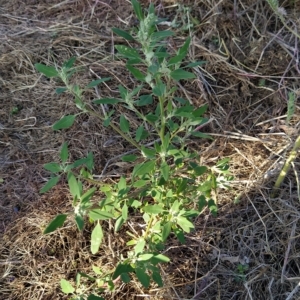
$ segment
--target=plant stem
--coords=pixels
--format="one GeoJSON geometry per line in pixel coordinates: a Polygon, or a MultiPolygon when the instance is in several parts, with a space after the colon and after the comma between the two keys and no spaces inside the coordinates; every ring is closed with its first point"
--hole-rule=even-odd
{"type": "Polygon", "coordinates": [[[291,163],[296,159],[297,155],[297,151],[300,147],[300,136],[298,136],[298,137],[296,140],[293,148],[282,169],[275,183],[271,197],[274,198],[276,195],[280,186],[287,174],[289,170],[291,163]]]}

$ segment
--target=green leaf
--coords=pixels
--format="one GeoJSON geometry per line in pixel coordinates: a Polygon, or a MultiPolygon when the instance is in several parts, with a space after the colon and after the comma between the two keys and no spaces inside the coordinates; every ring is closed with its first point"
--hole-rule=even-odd
{"type": "Polygon", "coordinates": [[[130,65],[126,65],[126,67],[132,74],[135,78],[141,81],[145,81],[145,75],[139,70],[130,65]]]}
{"type": "Polygon", "coordinates": [[[153,272],[152,274],[152,278],[155,283],[157,283],[158,286],[161,287],[163,286],[163,283],[161,275],[160,276],[159,272],[153,272]]]}
{"type": "Polygon", "coordinates": [[[103,233],[101,225],[98,222],[97,224],[93,230],[91,236],[91,250],[92,254],[96,254],[98,251],[102,241],[103,237],[103,233]]]}
{"type": "Polygon", "coordinates": [[[180,104],[185,105],[189,102],[187,100],[180,97],[174,97],[174,100],[178,101],[180,104]]]}
{"type": "Polygon", "coordinates": [[[126,189],[127,184],[126,186],[126,180],[124,176],[122,176],[119,181],[118,184],[118,191],[120,191],[126,189]]]}
{"type": "Polygon", "coordinates": [[[138,188],[140,188],[146,185],[148,182],[147,180],[136,180],[138,181],[134,182],[132,186],[138,188]]]}
{"type": "Polygon", "coordinates": [[[288,100],[287,111],[287,115],[286,122],[289,123],[295,112],[295,107],[296,93],[294,92],[289,92],[288,95],[288,100]]]}
{"type": "Polygon", "coordinates": [[[156,115],[152,113],[150,113],[145,116],[148,122],[149,121],[151,123],[156,123],[154,122],[158,121],[159,117],[156,115]]]}
{"type": "Polygon", "coordinates": [[[65,142],[62,146],[60,153],[60,157],[63,163],[65,163],[68,159],[68,144],[65,142]]]}
{"type": "Polygon", "coordinates": [[[169,66],[182,62],[182,61],[185,56],[186,55],[181,55],[179,54],[171,58],[170,59],[168,63],[168,67],[169,66]]]}
{"type": "Polygon", "coordinates": [[[165,161],[161,164],[161,168],[160,168],[162,175],[166,182],[169,179],[170,167],[165,161]]]}
{"type": "Polygon", "coordinates": [[[170,73],[170,75],[174,80],[189,79],[193,79],[196,78],[196,75],[190,72],[188,72],[182,69],[178,69],[173,71],[170,73]]]}
{"type": "Polygon", "coordinates": [[[213,139],[211,136],[201,132],[197,131],[193,131],[192,133],[191,131],[191,135],[202,138],[214,140],[213,139]]]}
{"type": "Polygon", "coordinates": [[[57,184],[60,178],[60,176],[57,176],[52,178],[40,189],[40,193],[45,193],[51,189],[51,188],[57,184]]]}
{"type": "Polygon", "coordinates": [[[211,181],[208,180],[206,181],[197,188],[199,192],[200,191],[203,192],[207,192],[211,191],[212,187],[212,185],[211,181]]]}
{"type": "Polygon", "coordinates": [[[139,255],[137,260],[140,261],[147,261],[151,259],[154,255],[154,254],[149,253],[147,254],[143,254],[139,255]]]}
{"type": "Polygon", "coordinates": [[[166,262],[170,262],[170,259],[166,256],[162,254],[157,254],[159,255],[155,255],[153,258],[154,261],[168,263],[166,262]]]}
{"type": "Polygon", "coordinates": [[[49,78],[54,77],[58,77],[59,75],[59,74],[55,67],[51,66],[47,66],[43,64],[37,63],[33,66],[35,66],[36,70],[43,74],[44,75],[49,78]]]}
{"type": "Polygon", "coordinates": [[[67,88],[65,87],[58,87],[60,88],[56,88],[55,92],[57,93],[55,94],[59,94],[58,95],[63,93],[63,92],[67,91],[67,88]]]}
{"type": "Polygon", "coordinates": [[[74,198],[79,199],[81,195],[81,186],[80,182],[76,180],[75,176],[70,172],[68,174],[68,182],[69,188],[71,193],[74,198]]]}
{"type": "Polygon", "coordinates": [[[126,155],[122,157],[122,161],[127,162],[131,162],[135,161],[138,157],[137,155],[126,155]]]}
{"type": "Polygon", "coordinates": [[[115,230],[113,231],[117,232],[119,231],[121,227],[125,222],[125,221],[122,216],[122,215],[118,217],[115,224],[115,230]]]}
{"type": "Polygon", "coordinates": [[[217,168],[218,167],[223,167],[227,166],[227,165],[230,160],[230,158],[225,158],[220,160],[216,163],[217,168]]]}
{"type": "Polygon", "coordinates": [[[190,40],[190,36],[185,42],[184,44],[179,50],[176,56],[173,57],[169,60],[168,65],[169,66],[176,64],[181,63],[183,59],[184,59],[187,54],[191,39],[190,40]]]}
{"type": "Polygon", "coordinates": [[[118,28],[112,28],[112,31],[116,34],[120,36],[129,41],[133,41],[135,40],[129,33],[118,28]]]}
{"type": "Polygon", "coordinates": [[[138,98],[141,99],[137,101],[134,103],[138,106],[142,106],[149,105],[153,103],[153,99],[151,94],[147,95],[142,95],[138,98]]]}
{"type": "Polygon", "coordinates": [[[161,82],[157,84],[152,90],[153,94],[159,97],[164,95],[164,94],[166,90],[166,85],[161,82]]]}
{"type": "Polygon", "coordinates": [[[185,55],[187,55],[191,40],[191,39],[189,36],[183,45],[179,50],[178,53],[181,55],[187,56],[185,55]]]}
{"type": "Polygon", "coordinates": [[[137,243],[134,248],[135,255],[137,256],[138,254],[143,252],[146,242],[145,240],[141,238],[141,239],[137,241],[137,243]]]}
{"type": "Polygon", "coordinates": [[[68,61],[64,62],[63,67],[64,67],[68,69],[72,68],[76,60],[76,57],[71,57],[68,61]]]}
{"type": "Polygon", "coordinates": [[[75,221],[79,230],[82,231],[84,226],[84,218],[83,220],[82,216],[78,215],[75,216],[75,221]]]}
{"type": "Polygon", "coordinates": [[[62,166],[61,168],[60,164],[53,162],[49,163],[48,163],[44,165],[44,169],[54,173],[60,172],[62,170],[62,166]]]}
{"type": "Polygon", "coordinates": [[[118,88],[122,99],[125,100],[126,100],[128,93],[129,93],[127,89],[121,85],[118,85],[118,88]]]}
{"type": "Polygon", "coordinates": [[[170,234],[171,232],[172,223],[171,222],[167,222],[166,225],[165,223],[162,229],[162,238],[163,242],[165,242],[170,234]]]}
{"type": "Polygon", "coordinates": [[[122,217],[124,220],[125,222],[127,220],[128,216],[128,207],[126,203],[125,203],[122,208],[122,217]]]}
{"type": "Polygon", "coordinates": [[[114,218],[113,214],[109,213],[110,212],[103,211],[100,209],[94,209],[90,211],[89,212],[89,216],[93,221],[100,220],[105,220],[109,219],[114,218]]]}
{"type": "Polygon", "coordinates": [[[180,243],[184,244],[185,243],[185,239],[184,234],[181,228],[176,228],[174,231],[177,238],[180,242],[180,243]]]}
{"type": "Polygon", "coordinates": [[[131,1],[135,14],[139,21],[141,21],[145,18],[144,17],[140,3],[136,0],[131,0],[131,1]]]}
{"type": "Polygon", "coordinates": [[[174,32],[169,30],[164,30],[166,31],[162,31],[154,32],[151,36],[152,39],[157,40],[163,39],[174,35],[174,32]]]}
{"type": "Polygon", "coordinates": [[[145,288],[148,288],[150,284],[150,276],[147,274],[146,274],[144,270],[140,268],[136,268],[135,271],[136,275],[138,279],[145,288]]]}
{"type": "Polygon", "coordinates": [[[103,273],[100,268],[94,265],[93,264],[92,268],[94,272],[98,275],[101,275],[103,273]]]}
{"type": "Polygon", "coordinates": [[[137,50],[128,46],[120,45],[116,45],[115,47],[120,55],[121,55],[127,58],[132,59],[141,59],[139,54],[137,50]]]}
{"type": "Polygon", "coordinates": [[[87,299],[88,300],[106,300],[102,297],[100,297],[93,294],[90,294],[87,299]]]}
{"type": "Polygon", "coordinates": [[[193,111],[193,116],[198,117],[204,116],[202,115],[207,111],[208,107],[208,105],[206,104],[193,111]]]}
{"type": "Polygon", "coordinates": [[[136,165],[133,170],[132,175],[133,179],[136,176],[142,176],[150,173],[154,170],[155,164],[155,160],[151,160],[153,161],[149,161],[136,165]]]}
{"type": "Polygon", "coordinates": [[[72,165],[71,164],[72,168],[76,168],[82,165],[86,164],[87,160],[87,158],[83,158],[76,160],[72,165]]]}
{"type": "Polygon", "coordinates": [[[103,78],[95,80],[89,83],[86,88],[90,88],[94,87],[103,82],[107,81],[111,79],[110,77],[106,77],[108,78],[103,78]]]}
{"type": "Polygon", "coordinates": [[[143,207],[142,210],[147,213],[152,214],[158,214],[164,211],[163,207],[159,206],[161,205],[156,204],[154,205],[148,205],[143,207]]]}
{"type": "Polygon", "coordinates": [[[134,271],[134,270],[131,265],[127,264],[125,264],[119,263],[117,266],[113,275],[112,278],[114,280],[120,276],[121,274],[125,273],[129,273],[134,271]]]}
{"type": "Polygon", "coordinates": [[[106,127],[108,127],[110,123],[111,119],[110,117],[108,118],[103,121],[103,125],[106,127]]]}
{"type": "Polygon", "coordinates": [[[89,171],[93,171],[92,170],[94,167],[94,162],[93,153],[91,152],[89,152],[86,158],[86,160],[85,164],[89,171]]]}
{"type": "Polygon", "coordinates": [[[177,219],[177,223],[185,232],[190,233],[190,230],[194,228],[194,226],[189,220],[184,217],[180,216],[178,216],[177,219]]]}
{"type": "Polygon", "coordinates": [[[148,132],[145,130],[143,125],[139,126],[136,132],[136,138],[135,138],[137,142],[139,142],[144,139],[148,137],[148,132]]]}
{"type": "Polygon", "coordinates": [[[202,195],[199,197],[198,204],[198,211],[201,212],[202,212],[202,210],[206,207],[207,203],[206,199],[204,195],[202,195]]]}
{"type": "Polygon", "coordinates": [[[121,274],[121,280],[125,283],[129,283],[131,280],[130,276],[126,273],[122,273],[124,274],[121,274]]]}
{"type": "Polygon", "coordinates": [[[75,289],[71,284],[70,282],[64,279],[61,279],[60,284],[61,288],[63,293],[67,294],[72,293],[74,293],[75,289]]]}
{"type": "Polygon", "coordinates": [[[218,209],[216,205],[214,200],[213,199],[209,199],[211,200],[208,200],[208,207],[214,217],[218,216],[217,215],[218,209]]]}
{"type": "Polygon", "coordinates": [[[113,98],[103,98],[99,99],[93,100],[93,103],[98,104],[115,104],[121,102],[121,100],[113,98]]]}
{"type": "Polygon", "coordinates": [[[146,148],[145,146],[142,146],[141,151],[142,149],[142,153],[145,158],[151,159],[156,157],[156,153],[155,149],[146,148]]]}
{"type": "Polygon", "coordinates": [[[137,208],[141,206],[143,204],[141,202],[137,200],[133,200],[132,204],[131,202],[131,207],[137,208]]]}
{"type": "Polygon", "coordinates": [[[207,63],[207,61],[199,61],[195,62],[192,62],[182,68],[190,68],[202,65],[207,63]]]}
{"type": "Polygon", "coordinates": [[[67,115],[69,116],[65,116],[54,124],[52,127],[53,130],[57,130],[70,128],[73,124],[75,120],[76,115],[67,115]]]}
{"type": "Polygon", "coordinates": [[[62,227],[67,217],[67,215],[65,214],[60,214],[55,217],[46,228],[43,233],[43,234],[47,234],[52,232],[56,230],[57,228],[62,227]]]}
{"type": "Polygon", "coordinates": [[[129,131],[129,123],[128,121],[123,114],[120,117],[120,128],[124,133],[128,133],[129,131]]]}

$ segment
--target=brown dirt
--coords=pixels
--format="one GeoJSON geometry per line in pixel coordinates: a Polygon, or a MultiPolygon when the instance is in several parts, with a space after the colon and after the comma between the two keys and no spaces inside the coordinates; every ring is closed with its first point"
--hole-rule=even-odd
{"type": "MultiPolygon", "coordinates": [[[[266,1],[180,1],[191,8],[191,16],[200,21],[191,28],[193,38],[189,56],[191,60],[206,60],[207,64],[200,69],[199,80],[184,84],[179,91],[184,98],[187,94],[195,105],[209,104],[209,116],[212,121],[203,130],[216,138],[211,142],[197,139],[190,141],[190,147],[200,152],[204,164],[212,164],[223,157],[230,157],[232,171],[235,176],[231,191],[220,191],[218,217],[214,218],[207,211],[196,220],[196,231],[187,236],[187,244],[181,245],[175,240],[170,240],[165,252],[173,262],[162,267],[165,288],[152,287],[145,291],[137,281],[118,286],[115,292],[105,294],[105,299],[289,299],[299,299],[299,233],[300,204],[298,196],[299,158],[286,178],[277,198],[271,199],[270,193],[281,166],[299,133],[299,64],[297,60],[300,44],[293,34],[286,29],[270,9],[266,1]],[[296,112],[289,125],[285,123],[288,93],[296,92],[296,112]],[[248,265],[247,269],[239,273],[238,267],[248,265]]],[[[70,130],[56,132],[50,126],[64,115],[77,112],[70,95],[55,95],[54,90],[60,85],[57,81],[47,79],[36,72],[34,64],[60,65],[71,56],[77,56],[76,66],[83,69],[73,80],[83,86],[98,76],[113,78],[108,87],[99,89],[101,96],[113,97],[119,83],[132,88],[134,82],[126,73],[124,63],[112,58],[113,45],[124,41],[112,35],[111,27],[130,28],[136,22],[129,2],[120,0],[103,1],[14,0],[0,2],[0,180],[0,300],[32,299],[68,299],[59,289],[60,278],[74,280],[77,271],[89,273],[92,263],[108,271],[113,269],[117,252],[121,252],[125,244],[122,234],[113,235],[104,243],[99,254],[92,256],[89,251],[89,226],[81,235],[71,222],[54,234],[43,236],[42,230],[56,214],[72,210],[71,201],[66,183],[62,181],[50,192],[42,196],[38,193],[50,174],[43,169],[43,164],[57,160],[62,142],[69,141],[70,162],[87,155],[92,150],[95,158],[95,174],[100,174],[107,161],[131,149],[115,133],[99,124],[93,116],[81,115],[70,130]]],[[[176,37],[169,41],[171,49],[179,47],[189,33],[183,29],[188,17],[179,9],[177,1],[153,1],[160,15],[171,21],[177,19],[176,37]]],[[[300,1],[279,1],[286,12],[287,24],[300,33],[300,1]]],[[[126,167],[111,164],[107,171],[111,174],[127,173],[126,167]]],[[[87,102],[99,96],[94,91],[84,94],[87,102]]],[[[126,112],[118,107],[118,114],[126,112]]]]}

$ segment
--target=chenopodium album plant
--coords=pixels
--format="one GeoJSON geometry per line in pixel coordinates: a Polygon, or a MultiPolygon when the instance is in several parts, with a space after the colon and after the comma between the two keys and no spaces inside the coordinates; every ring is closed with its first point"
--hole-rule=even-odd
{"type": "MultiPolygon", "coordinates": [[[[160,22],[154,11],[154,6],[151,4],[145,17],[140,5],[136,0],[131,1],[140,26],[129,33],[113,27],[113,32],[128,41],[128,45],[115,45],[119,58],[127,60],[126,69],[141,83],[131,90],[119,85],[120,98],[98,98],[92,102],[97,105],[105,105],[112,109],[103,116],[91,108],[84,101],[84,91],[110,79],[104,78],[93,81],[83,89],[76,85],[70,84],[70,77],[77,71],[74,67],[75,57],[68,60],[60,69],[39,64],[35,65],[36,69],[48,77],[59,77],[66,87],[56,89],[56,93],[70,92],[74,97],[75,103],[80,112],[76,115],[67,115],[53,125],[54,130],[70,128],[78,114],[93,114],[107,127],[109,126],[132,145],[138,154],[123,155],[122,160],[126,162],[140,161],[135,164],[130,178],[121,177],[116,185],[93,180],[93,156],[90,152],[87,157],[78,160],[73,163],[68,163],[68,143],[63,144],[60,154],[61,163],[47,163],[44,168],[54,174],[40,192],[44,193],[51,189],[65,173],[73,200],[74,218],[79,230],[83,230],[86,215],[95,226],[91,234],[91,253],[97,254],[104,235],[102,226],[106,221],[113,222],[115,232],[119,231],[122,225],[134,215],[139,215],[145,224],[128,233],[128,254],[122,254],[116,267],[110,274],[104,274],[95,267],[100,278],[81,273],[76,282],[80,297],[85,297],[85,292],[79,288],[81,276],[87,277],[95,283],[94,296],[105,286],[113,289],[115,280],[121,278],[123,282],[130,282],[132,272],[146,289],[152,280],[161,287],[163,283],[158,263],[168,262],[169,258],[161,253],[169,236],[174,235],[184,244],[186,234],[195,228],[192,222],[207,206],[214,215],[217,211],[217,187],[226,187],[226,183],[231,179],[227,159],[220,161],[213,167],[199,165],[199,155],[186,149],[186,141],[193,136],[203,138],[211,138],[195,129],[209,121],[203,116],[207,109],[206,105],[196,108],[186,100],[176,96],[176,81],[196,78],[188,69],[203,64],[203,61],[186,64],[184,60],[187,55],[191,39],[187,39],[174,56],[167,51],[165,39],[173,35],[170,30],[159,31],[157,26],[160,22]],[[123,114],[116,125],[114,105],[121,105],[136,115],[141,124],[134,133],[130,121],[123,114]],[[87,181],[99,186],[105,196],[97,204],[92,198],[97,188],[93,187],[85,192],[83,182],[87,181]],[[146,138],[154,140],[152,147],[142,143],[146,138]],[[145,85],[151,88],[151,93],[143,94],[142,89],[145,85]],[[144,114],[145,106],[155,107],[154,111],[144,114]],[[141,45],[137,51],[136,43],[141,45]],[[136,46],[128,46],[133,42],[136,46]]],[[[68,215],[60,213],[43,232],[49,233],[62,226],[68,215]]],[[[64,293],[74,293],[75,289],[66,280],[62,280],[61,284],[64,293]]]]}

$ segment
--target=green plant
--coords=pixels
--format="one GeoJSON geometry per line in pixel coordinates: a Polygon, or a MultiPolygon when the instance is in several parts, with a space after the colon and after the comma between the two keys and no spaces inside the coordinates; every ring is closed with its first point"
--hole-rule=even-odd
{"type": "Polygon", "coordinates": [[[246,280],[246,276],[245,272],[249,269],[249,265],[245,264],[243,264],[239,263],[237,267],[236,272],[235,280],[238,282],[245,282],[246,280]]]}
{"type": "MultiPolygon", "coordinates": [[[[285,178],[288,173],[291,166],[297,157],[297,153],[300,147],[300,136],[298,136],[290,153],[290,154],[286,160],[280,172],[274,185],[274,187],[271,196],[273,198],[277,195],[280,187],[285,178]]],[[[294,92],[289,92],[288,96],[289,96],[287,108],[287,115],[286,122],[288,125],[295,111],[295,107],[296,95],[294,92]]],[[[298,197],[300,201],[299,183],[297,179],[297,172],[296,175],[298,193],[298,197]]]]}
{"type": "MultiPolygon", "coordinates": [[[[135,164],[130,178],[121,177],[118,183],[109,185],[93,179],[93,156],[90,152],[87,157],[78,160],[73,163],[68,163],[68,147],[64,142],[60,154],[61,163],[52,162],[45,165],[45,169],[53,173],[52,177],[40,191],[44,193],[51,189],[62,177],[66,177],[73,200],[74,212],[68,214],[73,216],[79,230],[83,229],[86,216],[95,226],[91,234],[91,253],[97,253],[104,235],[102,227],[104,222],[113,220],[115,233],[135,214],[144,222],[142,229],[127,233],[128,237],[127,246],[131,248],[126,255],[122,254],[116,267],[110,274],[98,274],[102,283],[88,290],[96,297],[103,290],[104,282],[112,289],[115,281],[119,278],[126,283],[131,280],[131,274],[135,274],[144,287],[148,289],[151,279],[161,287],[163,283],[158,263],[169,262],[169,258],[161,253],[169,236],[174,234],[183,244],[185,233],[189,233],[194,227],[192,219],[197,217],[207,206],[214,216],[217,212],[217,198],[218,188],[226,188],[228,181],[232,179],[228,165],[228,159],[221,160],[213,167],[199,165],[200,159],[198,154],[189,152],[186,146],[186,141],[193,136],[203,138],[212,138],[195,129],[209,121],[203,117],[208,105],[196,108],[184,99],[176,96],[176,81],[194,79],[196,75],[186,70],[204,63],[200,61],[186,64],[184,60],[187,54],[191,39],[189,37],[173,57],[167,50],[165,39],[173,35],[172,30],[158,31],[160,21],[154,11],[154,5],[150,5],[146,17],[137,0],[131,0],[133,7],[140,24],[138,28],[133,30],[133,35],[114,27],[112,31],[131,43],[140,43],[140,51],[135,47],[120,45],[115,46],[121,59],[127,60],[126,68],[141,84],[130,90],[123,86],[119,86],[120,98],[104,98],[93,100],[94,104],[108,104],[112,110],[101,115],[90,108],[84,101],[84,91],[110,79],[106,78],[93,81],[83,89],[76,85],[70,84],[70,79],[76,70],[74,67],[75,57],[64,63],[61,69],[40,64],[35,65],[36,69],[48,77],[56,77],[61,79],[65,86],[57,89],[57,93],[69,92],[73,95],[76,106],[81,111],[77,114],[65,116],[53,125],[54,131],[71,127],[77,115],[85,113],[95,115],[105,126],[109,126],[130,143],[140,153],[123,155],[122,160],[128,162],[143,161],[135,164]],[[115,124],[112,119],[115,113],[114,105],[122,105],[137,116],[141,124],[134,133],[129,120],[123,114],[119,119],[119,125],[115,124]],[[105,196],[99,201],[92,199],[97,187],[84,191],[84,181],[100,186],[100,190],[105,196]],[[141,144],[146,138],[154,140],[153,147],[141,144]],[[141,92],[144,85],[151,89],[151,93],[145,94],[141,92]],[[154,112],[144,113],[146,106],[154,107],[154,112]]],[[[68,215],[60,213],[44,230],[44,234],[52,232],[63,225],[68,215]]],[[[75,289],[63,280],[65,293],[74,293],[75,289]]],[[[79,289],[79,298],[73,299],[82,299],[87,296],[79,289]]],[[[89,276],[90,281],[97,281],[89,276]]]]}

